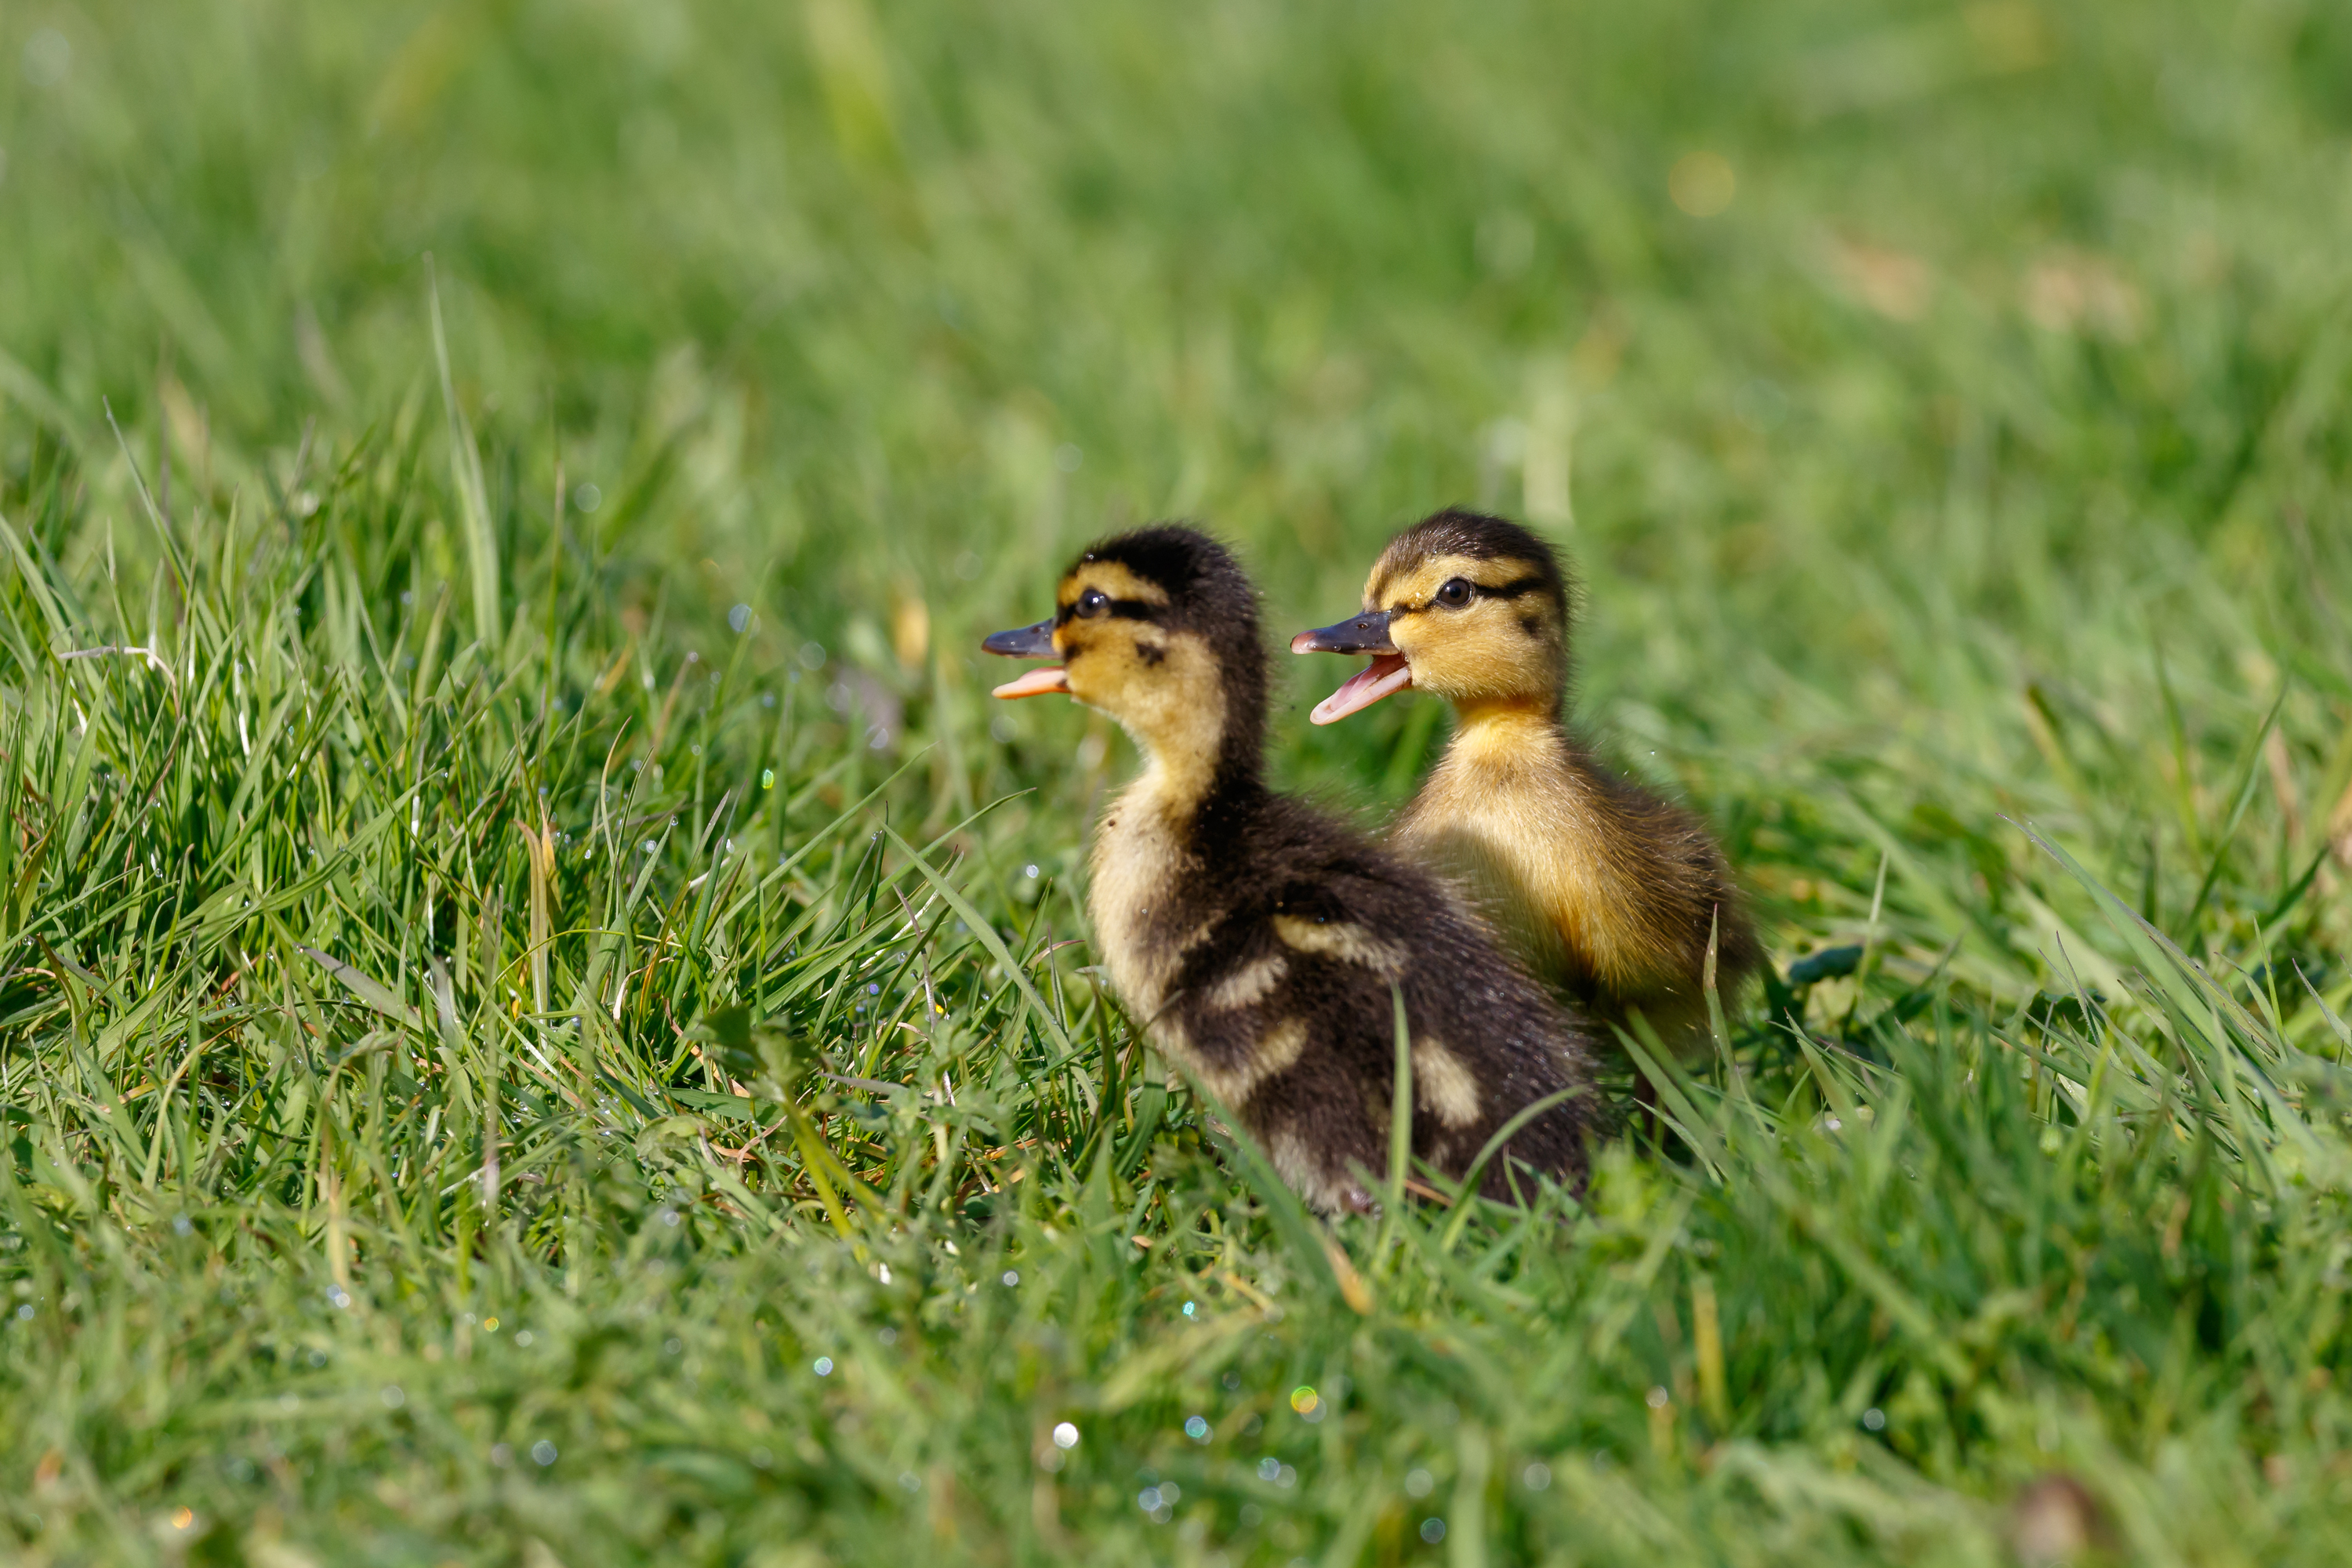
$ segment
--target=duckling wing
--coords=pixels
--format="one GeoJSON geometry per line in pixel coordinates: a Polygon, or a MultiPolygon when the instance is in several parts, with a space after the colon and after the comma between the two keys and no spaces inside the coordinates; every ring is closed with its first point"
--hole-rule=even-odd
{"type": "MultiPolygon", "coordinates": [[[[1405,995],[1415,1090],[1412,1140],[1416,1156],[1458,1174],[1501,1123],[1538,1098],[1583,1086],[1584,1043],[1574,1026],[1423,878],[1369,856],[1292,868],[1233,903],[1185,953],[1156,1034],[1266,1146],[1286,1178],[1327,1210],[1357,1205],[1361,1173],[1385,1171],[1394,1071],[1394,996],[1405,995]]],[[[1570,1180],[1582,1170],[1587,1096],[1558,1109],[1513,1137],[1510,1156],[1570,1180]]]]}
{"type": "Polygon", "coordinates": [[[1371,1206],[1370,1192],[1386,1164],[1390,1067],[1388,975],[1399,968],[1401,955],[1370,949],[1362,931],[1335,915],[1345,897],[1337,887],[1264,879],[1230,905],[1184,953],[1153,1036],[1262,1143],[1278,1172],[1313,1205],[1328,1215],[1371,1206]]]}

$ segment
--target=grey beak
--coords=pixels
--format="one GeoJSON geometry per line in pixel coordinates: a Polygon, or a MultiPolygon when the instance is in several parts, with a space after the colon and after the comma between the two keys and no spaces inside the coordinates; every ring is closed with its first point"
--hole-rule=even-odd
{"type": "Polygon", "coordinates": [[[986,637],[982,644],[983,649],[992,654],[1018,658],[1055,658],[1057,654],[1053,643],[1054,620],[1049,618],[1024,627],[997,632],[986,637]]]}
{"type": "Polygon", "coordinates": [[[1318,652],[1354,655],[1365,654],[1381,655],[1397,653],[1389,637],[1389,614],[1384,612],[1368,612],[1352,619],[1297,634],[1292,640],[1291,650],[1300,654],[1318,652]]]}

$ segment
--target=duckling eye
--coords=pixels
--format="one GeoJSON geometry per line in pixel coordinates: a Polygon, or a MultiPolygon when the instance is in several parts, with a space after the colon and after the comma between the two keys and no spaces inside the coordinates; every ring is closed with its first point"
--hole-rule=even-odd
{"type": "Polygon", "coordinates": [[[1108,595],[1097,589],[1087,589],[1074,606],[1076,616],[1089,618],[1099,616],[1108,609],[1110,602],[1108,595]]]}
{"type": "Polygon", "coordinates": [[[1439,589],[1434,596],[1437,602],[1450,607],[1458,608],[1467,605],[1473,597],[1473,586],[1467,580],[1457,577],[1448,581],[1439,589]]]}

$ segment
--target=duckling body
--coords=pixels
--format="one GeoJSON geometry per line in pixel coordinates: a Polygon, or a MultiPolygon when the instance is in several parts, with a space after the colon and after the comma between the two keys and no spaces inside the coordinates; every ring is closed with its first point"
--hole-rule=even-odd
{"type": "MultiPolygon", "coordinates": [[[[1062,689],[1120,720],[1144,753],[1144,769],[1105,809],[1091,848],[1087,910],[1113,988],[1159,1051],[1204,1086],[1264,1147],[1286,1181],[1324,1213],[1367,1209],[1387,1166],[1395,1055],[1393,995],[1402,994],[1411,1041],[1413,1154],[1441,1171],[1460,1176],[1506,1122],[1538,1100],[1560,1096],[1504,1145],[1507,1160],[1570,1183],[1581,1181],[1591,1109],[1589,1037],[1580,1024],[1502,952],[1429,873],[1263,782],[1265,663],[1248,582],[1221,546],[1191,530],[1160,527],[1107,541],[1087,552],[1064,579],[1055,620],[990,640],[996,651],[1060,654],[1064,669],[1036,672],[999,689],[1009,696],[1062,689]]],[[[1489,1164],[1486,1189],[1501,1196],[1512,1181],[1501,1158],[1489,1164]]]]}
{"type": "Polygon", "coordinates": [[[1454,877],[1536,973],[1602,1014],[1620,1019],[1637,1007],[1668,1040],[1685,1041],[1705,1024],[1704,968],[1710,925],[1719,919],[1717,988],[1728,993],[1753,963],[1750,934],[1713,840],[1696,818],[1597,764],[1567,731],[1541,714],[1486,715],[1464,727],[1391,831],[1396,848],[1454,877]]]}
{"type": "Polygon", "coordinates": [[[1450,510],[1398,535],[1373,567],[1358,619],[1298,636],[1296,651],[1372,652],[1375,663],[1316,709],[1317,722],[1330,722],[1410,685],[1450,698],[1457,728],[1444,755],[1391,830],[1394,848],[1453,879],[1543,981],[1612,1022],[1638,1011],[1678,1050],[1693,1050],[1706,1039],[1705,972],[1710,938],[1717,946],[1717,986],[1727,997],[1756,965],[1759,951],[1734,881],[1714,838],[1698,817],[1602,766],[1563,723],[1569,620],[1566,581],[1549,544],[1506,521],[1450,510]]]}

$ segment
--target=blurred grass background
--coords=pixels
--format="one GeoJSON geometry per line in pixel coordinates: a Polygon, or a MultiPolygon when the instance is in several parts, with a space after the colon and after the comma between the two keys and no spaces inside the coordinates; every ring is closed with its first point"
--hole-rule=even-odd
{"type": "MultiPolygon", "coordinates": [[[[0,295],[13,472],[31,473],[42,428],[117,505],[123,478],[98,408],[170,437],[180,473],[224,489],[289,472],[307,422],[352,432],[431,406],[422,255],[438,260],[461,388],[493,451],[494,516],[510,560],[545,530],[555,462],[612,500],[583,525],[633,602],[707,628],[736,603],[887,675],[908,601],[925,604],[943,651],[1029,609],[1048,563],[1093,533],[1139,518],[1197,515],[1248,546],[1278,623],[1326,619],[1388,531],[1449,500],[1509,508],[1559,532],[1585,574],[1584,711],[1629,762],[1698,790],[1769,892],[1780,847],[1717,760],[1797,784],[1835,753],[1916,833],[2000,807],[2083,819],[2116,879],[2195,885],[2219,775],[2282,690],[2287,818],[2313,835],[2346,783],[2343,443],[2347,26],[2329,7],[2271,4],[2223,19],[2195,6],[1663,6],[1638,19],[1570,7],[1105,10],[1079,24],[1011,6],[985,17],[819,2],[757,10],[662,5],[352,9],[331,20],[264,5],[16,16],[0,295]],[[1721,211],[1690,216],[1668,188],[1678,165],[1721,181],[1721,211]]],[[[1284,732],[1298,776],[1402,790],[1402,706],[1335,733],[1284,732]]],[[[425,517],[386,552],[455,577],[463,553],[425,517]]],[[[1075,720],[1004,713],[1066,743],[1075,720]]],[[[967,659],[949,658],[949,699],[971,700],[967,659]]]]}
{"type": "MultiPolygon", "coordinates": [[[[84,1268],[66,1339],[11,1327],[24,1550],[334,1553],[357,1528],[384,1559],[1064,1551],[1033,1415],[1101,1408],[1077,1454],[1101,1468],[1067,1507],[1107,1559],[1830,1558],[2011,1551],[2000,1521],[2038,1463],[2092,1475],[2100,1531],[2200,1562],[2304,1540],[2342,1505],[2340,1169],[2326,999],[2346,997],[2346,862],[2352,862],[2352,21],[2320,0],[1961,6],[536,4],[15,7],[0,20],[0,505],[13,552],[5,719],[19,759],[0,1054],[27,1206],[13,1211],[23,1304],[84,1268]],[[1480,1279],[1518,1279],[1504,1304],[1347,1238],[1399,1317],[1368,1347],[1295,1310],[1242,1389],[1326,1380],[1370,1392],[1321,1428],[1304,1480],[1152,1535],[1181,1359],[1215,1237],[1218,1312],[1286,1275],[1266,1196],[1203,1161],[1188,1100],[1148,1102],[1120,1024],[1086,1000],[1076,951],[1052,1008],[981,1014],[963,1060],[1006,1097],[985,1128],[900,1103],[896,1228],[815,1243],[826,1217],[796,1149],[772,1166],[658,1153],[719,1091],[678,1041],[705,1011],[746,1001],[851,1076],[937,1070],[898,1062],[837,994],[882,958],[934,952],[959,1007],[1007,1002],[987,952],[906,946],[877,879],[929,886],[855,807],[908,758],[889,821],[917,845],[1034,786],[950,840],[956,882],[1025,961],[1071,928],[1087,806],[1127,765],[1099,722],[1048,704],[991,711],[977,636],[1037,615],[1066,554],[1128,522],[1192,516],[1236,540],[1266,588],[1270,630],[1322,622],[1352,604],[1387,533],[1442,503],[1491,506],[1560,538],[1584,581],[1580,714],[1614,756],[1721,826],[1765,917],[1780,977],[1772,1004],[1874,1065],[1811,1064],[1754,998],[1740,1058],[1794,1127],[1862,1096],[1913,1095],[1998,1129],[1942,1152],[1948,1186],[1891,1229],[1857,1196],[1841,1229],[1741,1205],[1816,1178],[1835,1187],[1834,1145],[1715,1151],[1696,1128],[1609,1163],[1597,1191],[1605,1235],[1559,1250],[1482,1217],[1480,1279]],[[449,1061],[381,1136],[434,1158],[527,1069],[493,1017],[610,1005],[609,1050],[635,1098],[553,1100],[517,1138],[562,1159],[477,1213],[415,1166],[362,1159],[381,1081],[338,1122],[332,1068],[218,997],[331,986],[309,944],[394,991],[393,1019],[449,1061]],[[859,1280],[961,1235],[1095,1304],[1084,1332],[1046,1309],[1004,1331],[1003,1363],[939,1339],[847,1407],[793,1405],[820,1447],[791,1487],[699,1452],[803,1399],[746,1322],[764,1300],[809,1342],[898,1321],[859,1280]],[[486,1429],[453,1413],[519,1399],[611,1431],[615,1400],[666,1399],[665,1343],[634,1315],[656,1212],[600,1206],[603,1183],[709,1200],[669,1310],[762,1371],[711,1372],[667,1436],[614,1443],[580,1481],[485,1469],[486,1429]],[[2160,932],[2263,1018],[2245,1047],[2279,1097],[2258,1134],[2098,1128],[2104,1005],[2160,1060],[2168,986],[2199,983],[2136,942],[2160,932]],[[366,1404],[502,1292],[548,1321],[564,1363],[447,1389],[436,1437],[393,1422],[355,1451],[316,1383],[366,1404]],[[247,1033],[246,1088],[145,1122],[174,1073],[143,995],[247,1033]],[[1429,1445],[1455,1495],[1500,1497],[1493,1542],[1420,1542],[1408,1456],[1335,1447],[1343,1428],[1429,1445]],[[1703,1382],[1686,1242],[1780,1255],[1721,1309],[1737,1335],[1719,1405],[1703,1382]],[[1018,1216],[973,1219],[946,1127],[1039,1162],[1018,1216]],[[379,1315],[253,1361],[220,1273],[284,1321],[338,1292],[379,1315]],[[2102,1246],[2113,1342],[2083,1364],[2036,1337],[2102,1246]],[[597,848],[559,936],[515,825],[597,848]],[[253,753],[283,693],[341,694],[282,781],[253,753]],[[714,911],[735,837],[797,860],[751,911],[714,911]],[[1983,1053],[2046,1026],[2025,1098],[1976,1106],[1983,1053]],[[1431,1343],[1553,1368],[1558,1399],[1480,1384],[1431,1343]],[[1854,1460],[1874,1389],[1937,1436],[1854,1460]],[[406,797],[449,837],[399,856],[359,831],[406,797]],[[2009,1261],[1944,1268],[1919,1237],[1946,1224],[2009,1261]],[[608,745],[650,766],[625,808],[599,779],[608,745]],[[2018,826],[2032,822],[2147,927],[2105,905],[2018,826]],[[1236,1510],[1309,1498],[1296,1530],[1238,1530],[1236,1510]],[[103,805],[109,775],[174,811],[145,825],[103,805]],[[292,1080],[309,1153],[264,1155],[292,1080]],[[430,957],[468,1000],[453,1038],[434,1017],[430,957]],[[176,675],[55,656],[149,646],[176,675]],[[664,994],[607,989],[675,942],[664,994]],[[340,1194],[372,1189],[389,1207],[354,1244],[340,1194]],[[2300,1150],[2298,1209],[2273,1192],[2273,1142],[2300,1150]],[[1103,1030],[1104,1059],[1071,1066],[1052,1031],[1103,1030]],[[2007,1369],[1997,1415],[1952,1354],[2007,1369]],[[1006,1447],[1000,1497],[957,1452],[1006,1447]],[[2228,1203],[2263,1204],[2259,1245],[2234,1240],[2228,1203]],[[1515,1480],[1541,1461],[1578,1486],[1538,1497],[1515,1480]],[[332,895],[305,868],[369,855],[332,895]]],[[[1310,731],[1337,661],[1286,661],[1285,775],[1378,816],[1435,743],[1427,704],[1310,731]]]]}

